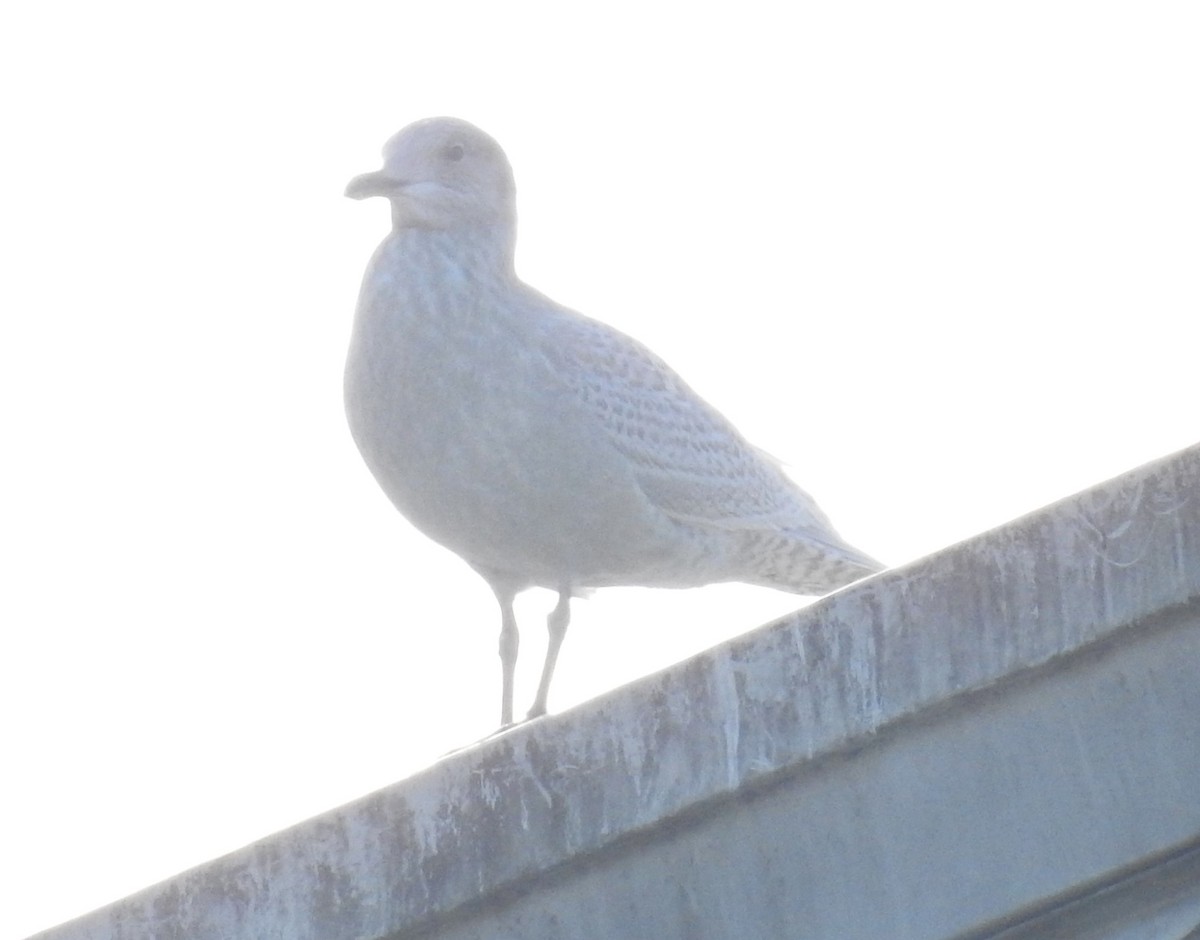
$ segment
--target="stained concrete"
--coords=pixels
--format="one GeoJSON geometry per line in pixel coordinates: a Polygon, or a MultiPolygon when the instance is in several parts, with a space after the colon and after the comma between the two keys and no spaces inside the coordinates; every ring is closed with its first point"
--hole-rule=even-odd
{"type": "Polygon", "coordinates": [[[717,937],[863,938],[1184,937],[1200,924],[1200,853],[1200,447],[1193,447],[925,559],[853,586],[780,621],[571,711],[524,725],[406,780],[46,933],[42,938],[480,938],[717,937]]]}

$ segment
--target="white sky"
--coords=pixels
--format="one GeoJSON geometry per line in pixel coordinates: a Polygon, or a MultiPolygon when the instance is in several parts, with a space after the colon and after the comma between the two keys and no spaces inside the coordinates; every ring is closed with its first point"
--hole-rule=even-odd
{"type": "MultiPolygon", "coordinates": [[[[450,113],[476,122],[505,145],[517,173],[521,219],[518,268],[541,291],[643,339],[766,449],[785,460],[852,542],[894,564],[915,558],[1196,440],[1200,214],[1200,16],[1194,3],[826,3],[723,5],[348,2],[318,13],[280,4],[141,5],[29,5],[7,14],[0,59],[5,95],[0,352],[5,455],[2,466],[4,831],[0,935],[19,937],[71,917],[389,783],[495,727],[498,707],[497,614],[489,588],[461,562],[411,530],[377,490],[354,449],[341,417],[341,366],[362,267],[389,224],[385,202],[351,203],[340,195],[349,177],[377,166],[382,141],[412,119],[450,113]]],[[[688,593],[611,589],[577,604],[550,704],[557,711],[795,608],[794,596],[725,585],[688,593]]],[[[531,701],[551,595],[530,591],[518,613],[525,626],[518,709],[531,701]]]]}

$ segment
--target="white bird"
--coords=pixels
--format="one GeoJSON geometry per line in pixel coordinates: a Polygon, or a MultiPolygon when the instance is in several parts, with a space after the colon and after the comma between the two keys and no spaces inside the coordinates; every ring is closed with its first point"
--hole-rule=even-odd
{"type": "Polygon", "coordinates": [[[530,718],[544,713],[555,664],[568,625],[571,594],[602,586],[686,587],[736,580],[808,595],[824,594],[881,569],[880,564],[842,540],[813,500],[652,352],[619,331],[561,306],[524,284],[514,272],[515,188],[508,160],[493,138],[460,119],[434,117],[405,127],[384,146],[384,167],[351,180],[345,195],[357,199],[380,195],[391,202],[393,229],[374,254],[364,274],[345,371],[345,402],[351,432],[372,474],[399,511],[424,533],[461,556],[489,583],[501,606],[502,726],[513,721],[513,677],[518,648],[514,595],[534,585],[556,590],[560,599],[548,619],[549,645],[530,718]]]}

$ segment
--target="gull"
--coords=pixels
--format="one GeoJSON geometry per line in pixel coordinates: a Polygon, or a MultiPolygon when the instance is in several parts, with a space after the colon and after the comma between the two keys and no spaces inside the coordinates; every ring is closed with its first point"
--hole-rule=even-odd
{"type": "Polygon", "coordinates": [[[386,142],[383,169],[357,176],[345,190],[350,198],[385,197],[391,204],[392,228],[367,265],[356,310],[345,373],[345,405],[351,433],[372,475],[397,509],[420,531],[460,556],[488,582],[500,605],[501,727],[513,724],[513,678],[520,640],[512,603],[519,592],[536,585],[559,593],[548,619],[549,643],[530,718],[545,714],[552,676],[569,621],[571,597],[604,586],[690,587],[734,580],[806,595],[824,595],[881,569],[881,564],[844,541],[812,499],[650,350],[618,330],[561,306],[522,282],[515,273],[515,185],[508,159],[494,139],[464,120],[439,116],[410,124],[386,142]]]}

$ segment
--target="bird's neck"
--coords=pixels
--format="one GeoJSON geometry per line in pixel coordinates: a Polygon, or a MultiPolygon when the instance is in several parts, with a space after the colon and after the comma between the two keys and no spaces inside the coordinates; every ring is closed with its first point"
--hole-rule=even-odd
{"type": "Polygon", "coordinates": [[[494,224],[480,224],[473,226],[462,226],[451,230],[424,228],[395,227],[388,240],[392,251],[403,259],[403,264],[417,266],[429,274],[438,271],[453,271],[470,272],[474,278],[490,280],[495,279],[505,280],[515,278],[514,258],[515,234],[511,226],[494,224]]]}

